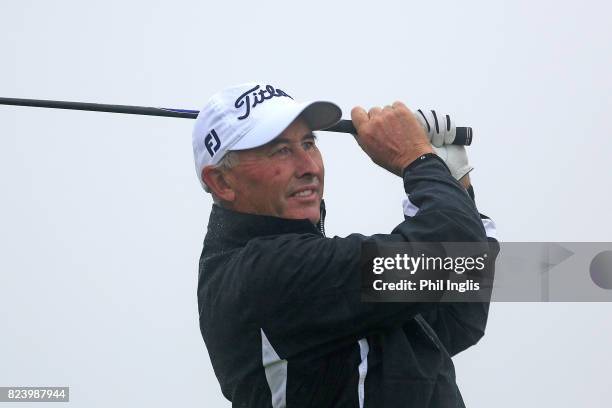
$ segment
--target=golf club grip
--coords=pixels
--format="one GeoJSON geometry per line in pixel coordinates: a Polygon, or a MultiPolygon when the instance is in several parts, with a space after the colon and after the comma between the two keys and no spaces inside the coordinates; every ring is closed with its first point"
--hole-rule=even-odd
{"type": "MultiPolygon", "coordinates": [[[[456,145],[460,145],[467,146],[471,145],[473,134],[471,127],[456,127],[456,134],[452,144],[456,145]]],[[[356,134],[356,130],[351,120],[346,120],[342,119],[335,125],[323,130],[327,131],[340,132],[356,134]]]]}

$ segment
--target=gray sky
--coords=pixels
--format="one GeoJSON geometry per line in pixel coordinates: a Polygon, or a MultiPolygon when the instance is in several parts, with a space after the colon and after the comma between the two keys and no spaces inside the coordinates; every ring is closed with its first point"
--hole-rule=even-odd
{"type": "MultiPolygon", "coordinates": [[[[451,114],[457,123],[475,127],[475,141],[469,151],[479,210],[495,219],[503,241],[612,241],[610,176],[612,91],[611,6],[605,1],[515,1],[341,2],[323,1],[295,2],[99,1],[2,1],[0,5],[0,96],[199,109],[212,94],[225,86],[252,80],[269,81],[300,100],[325,99],[339,103],[348,119],[351,106],[384,105],[399,99],[414,108],[434,108],[451,114]]],[[[72,407],[175,406],[228,407],[222,396],[198,329],[196,297],[197,263],[211,203],[196,181],[191,148],[191,120],[0,106],[0,385],[70,385],[72,407]]],[[[612,361],[611,303],[494,303],[486,335],[477,346],[454,358],[458,381],[468,407],[608,407],[610,402],[609,366],[612,361]]],[[[319,138],[326,165],[327,235],[388,232],[401,220],[402,181],[374,166],[349,135],[328,133],[319,138]]]]}

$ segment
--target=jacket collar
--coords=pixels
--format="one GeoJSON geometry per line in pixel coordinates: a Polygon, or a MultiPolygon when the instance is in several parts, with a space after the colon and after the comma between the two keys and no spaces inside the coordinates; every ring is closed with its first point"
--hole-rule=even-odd
{"type": "Polygon", "coordinates": [[[321,200],[321,218],[318,224],[314,225],[308,219],[287,219],[271,216],[250,214],[233,211],[214,204],[209,219],[207,233],[204,242],[204,246],[214,251],[215,248],[221,249],[244,246],[248,241],[256,237],[293,233],[310,233],[324,235],[325,204],[321,200]]]}

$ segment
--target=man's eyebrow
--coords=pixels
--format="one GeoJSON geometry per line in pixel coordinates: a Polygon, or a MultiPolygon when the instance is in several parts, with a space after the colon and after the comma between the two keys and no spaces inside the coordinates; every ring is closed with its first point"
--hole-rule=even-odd
{"type": "MultiPolygon", "coordinates": [[[[290,143],[292,142],[288,139],[284,137],[279,137],[269,142],[268,145],[273,146],[284,143],[290,143]]],[[[310,132],[306,134],[301,138],[302,141],[308,139],[317,139],[316,135],[312,132],[310,132]]]]}

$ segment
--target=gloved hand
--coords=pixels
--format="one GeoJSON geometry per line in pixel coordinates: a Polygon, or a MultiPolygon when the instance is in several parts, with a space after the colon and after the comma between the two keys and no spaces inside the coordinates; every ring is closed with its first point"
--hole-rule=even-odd
{"type": "Polygon", "coordinates": [[[440,113],[434,110],[425,110],[419,109],[413,113],[427,134],[432,145],[438,147],[445,145],[451,144],[455,138],[456,132],[456,128],[454,123],[450,116],[445,114],[440,113]]]}
{"type": "Polygon", "coordinates": [[[445,145],[440,147],[432,146],[437,155],[446,163],[450,170],[452,176],[457,180],[459,180],[474,169],[469,163],[465,147],[458,145],[445,145]]]}
{"type": "Polygon", "coordinates": [[[455,128],[454,123],[449,115],[442,114],[432,110],[425,110],[419,109],[414,113],[417,119],[426,132],[430,142],[435,152],[442,158],[449,168],[453,177],[457,180],[459,180],[471,171],[473,167],[469,165],[466,151],[464,146],[454,145],[450,144],[450,141],[454,140],[455,134],[455,128]]]}

